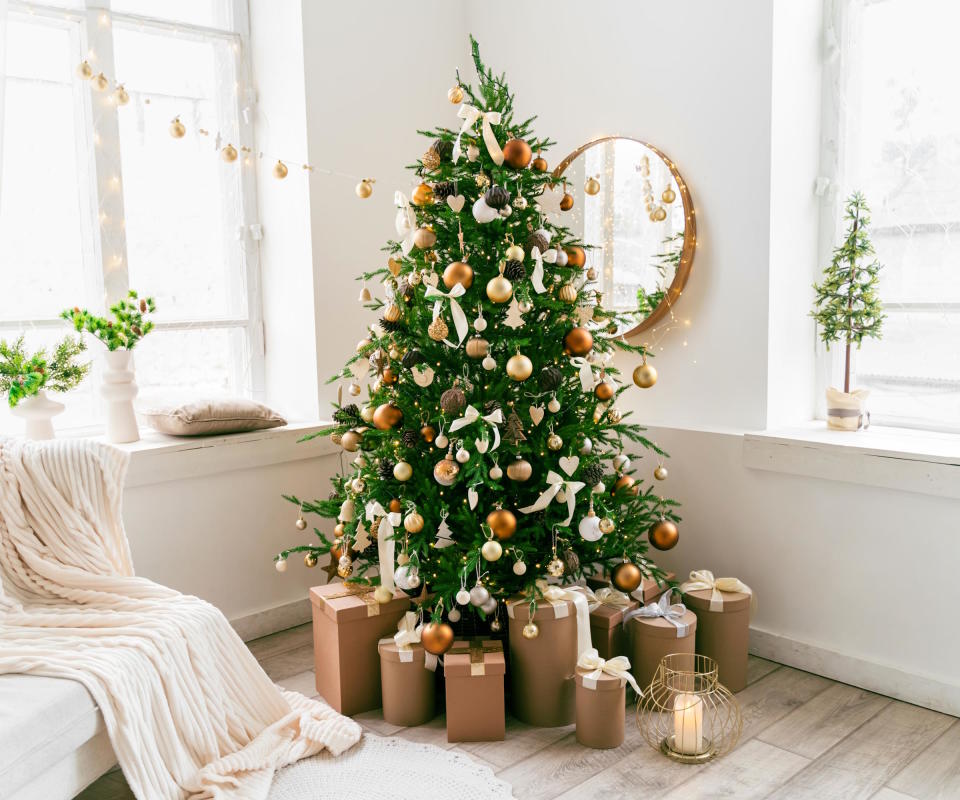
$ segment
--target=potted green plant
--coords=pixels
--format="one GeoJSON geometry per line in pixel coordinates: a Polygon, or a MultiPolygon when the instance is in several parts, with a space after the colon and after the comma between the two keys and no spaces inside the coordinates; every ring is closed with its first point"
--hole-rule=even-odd
{"type": "Polygon", "coordinates": [[[20,336],[13,344],[0,339],[0,391],[6,394],[13,414],[25,419],[27,439],[54,439],[53,417],[64,410],[64,405],[49,398],[46,391],[62,393],[74,388],[80,383],[89,371],[89,363],[81,364],[75,359],[87,348],[81,339],[68,336],[57,344],[52,357],[48,358],[45,348],[30,354],[26,353],[24,337],[20,336]]]}
{"type": "Polygon", "coordinates": [[[154,328],[154,323],[145,316],[156,311],[153,297],[140,298],[135,290],[130,290],[127,297],[112,305],[109,310],[111,318],[98,316],[77,307],[63,311],[61,316],[72,323],[75,330],[89,332],[106,346],[105,361],[106,367],[103,379],[102,394],[107,403],[107,440],[114,443],[134,442],[140,438],[133,403],[138,391],[134,378],[133,347],[154,328]]]}
{"type": "Polygon", "coordinates": [[[845,219],[849,224],[844,240],[834,251],[831,263],[824,271],[822,282],[813,286],[816,296],[811,315],[818,324],[820,337],[828,349],[832,343],[843,342],[845,346],[844,391],[831,387],[827,389],[827,427],[842,430],[857,430],[869,424],[869,415],[866,409],[867,389],[850,390],[852,345],[859,349],[865,337],[881,338],[882,324],[885,317],[877,289],[881,266],[868,236],[869,208],[862,194],[856,191],[846,200],[845,219]]]}

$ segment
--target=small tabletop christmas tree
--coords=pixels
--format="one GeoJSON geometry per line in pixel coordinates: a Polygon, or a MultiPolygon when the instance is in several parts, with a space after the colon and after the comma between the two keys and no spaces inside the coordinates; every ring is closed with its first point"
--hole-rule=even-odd
{"type": "Polygon", "coordinates": [[[818,322],[820,339],[829,347],[834,342],[845,341],[844,393],[850,393],[851,347],[855,343],[858,350],[864,337],[880,338],[884,317],[881,301],[877,295],[878,276],[881,265],[874,256],[875,252],[868,236],[869,208],[862,193],[856,192],[847,199],[844,218],[850,223],[843,243],[835,249],[831,264],[825,269],[823,282],[814,286],[816,297],[811,316],[818,322]]]}
{"type": "MultiPolygon", "coordinates": [[[[281,551],[275,564],[283,572],[289,553],[302,553],[309,567],[327,552],[341,578],[377,585],[377,599],[388,599],[393,583],[415,596],[426,586],[432,609],[447,608],[453,621],[471,604],[483,619],[496,612],[498,602],[520,591],[537,601],[544,577],[611,568],[615,585],[626,591],[634,590],[643,576],[664,576],[647,557],[647,541],[664,550],[677,543],[675,503],[632,477],[624,441],[666,455],[637,426],[624,421],[615,401],[626,390],[610,360],[615,348],[643,356],[635,380],[646,389],[656,380],[643,348],[614,337],[619,315],[598,306],[599,293],[585,281],[585,249],[566,229],[545,219],[546,195],[562,191],[542,155],[552,143],[533,134],[532,119],[516,120],[507,81],[482,65],[476,42],[471,39],[479,89],[460,82],[449,92],[459,130],[440,127],[423,133],[432,143],[412,170],[421,178],[409,201],[398,192],[397,239],[387,244],[387,266],[360,276],[385,285],[386,301],[360,299],[381,317],[334,380],[349,382],[351,395],[360,395],[362,379],[376,373],[365,405],[339,404],[331,434],[346,451],[358,453],[350,470],[334,479],[334,491],[326,501],[287,497],[300,508],[296,527],[306,530],[304,511],[337,520],[332,538],[315,529],[316,540],[281,551]]],[[[567,194],[558,207],[568,211],[574,199],[567,194]]]]}

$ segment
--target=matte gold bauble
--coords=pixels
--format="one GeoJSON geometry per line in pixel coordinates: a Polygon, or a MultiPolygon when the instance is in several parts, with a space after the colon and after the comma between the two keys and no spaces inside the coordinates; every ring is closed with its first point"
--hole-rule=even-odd
{"type": "Polygon", "coordinates": [[[661,206],[656,208],[651,217],[655,222],[661,222],[665,220],[667,216],[666,210],[661,206]]]}
{"type": "Polygon", "coordinates": [[[389,503],[388,507],[390,512],[395,513],[399,513],[402,509],[402,504],[399,498],[392,498],[389,503]]]}
{"type": "Polygon", "coordinates": [[[93,87],[98,91],[105,91],[109,85],[109,81],[103,73],[101,72],[91,79],[93,87]]]}
{"type": "Polygon", "coordinates": [[[615,524],[613,520],[608,517],[603,517],[599,522],[598,526],[602,534],[607,534],[612,533],[615,529],[615,524]]]}
{"type": "Polygon", "coordinates": [[[175,117],[172,121],[169,127],[169,133],[174,138],[183,138],[186,133],[186,129],[179,117],[175,117]]]}
{"type": "Polygon", "coordinates": [[[568,265],[573,267],[582,268],[586,262],[586,255],[585,251],[582,247],[573,245],[564,248],[568,258],[568,265]]]}
{"type": "Polygon", "coordinates": [[[573,196],[568,193],[564,193],[560,201],[559,206],[561,211],[567,211],[573,208],[574,204],[574,200],[573,196]]]}
{"type": "Polygon", "coordinates": [[[471,337],[466,344],[466,352],[468,357],[476,359],[485,357],[489,351],[489,344],[486,339],[479,337],[471,337]]]}
{"type": "Polygon", "coordinates": [[[665,519],[661,519],[652,526],[648,533],[649,541],[654,548],[661,551],[666,551],[671,549],[677,544],[679,537],[679,532],[677,527],[672,521],[665,519]]]}
{"type": "Polygon", "coordinates": [[[430,248],[434,246],[437,239],[435,231],[430,227],[421,227],[416,230],[413,237],[414,246],[422,250],[430,248]]]}
{"type": "Polygon", "coordinates": [[[572,304],[577,301],[578,293],[576,287],[569,283],[564,285],[560,288],[558,296],[561,301],[572,304]]]}
{"type": "Polygon", "coordinates": [[[413,473],[412,467],[407,461],[398,461],[393,468],[393,476],[399,481],[404,482],[410,479],[413,473]]]}
{"type": "Polygon", "coordinates": [[[522,248],[518,245],[512,243],[508,248],[505,254],[506,259],[521,262],[524,260],[525,254],[522,248]]]}
{"type": "Polygon", "coordinates": [[[296,529],[302,531],[306,529],[307,523],[305,519],[300,515],[295,522],[296,529]]]}
{"type": "Polygon", "coordinates": [[[554,577],[560,577],[564,574],[565,568],[564,562],[555,555],[546,565],[546,571],[549,576],[554,577]]]}
{"type": "Polygon", "coordinates": [[[334,529],[334,533],[337,538],[343,537],[345,533],[345,526],[343,522],[338,522],[334,529]]]}
{"type": "Polygon", "coordinates": [[[448,624],[441,622],[430,622],[423,626],[421,633],[421,643],[426,651],[434,655],[442,655],[452,646],[454,639],[454,631],[448,624]]]}
{"type": "Polygon", "coordinates": [[[474,275],[473,269],[467,263],[459,261],[454,261],[447,266],[443,273],[442,278],[443,282],[447,289],[452,289],[455,285],[459,283],[463,285],[464,289],[468,289],[472,286],[474,275]]]}
{"type": "Polygon", "coordinates": [[[518,382],[522,382],[529,378],[533,370],[533,365],[529,358],[524,355],[518,353],[513,356],[507,361],[506,368],[506,372],[511,379],[518,382]]]}
{"type": "Polygon", "coordinates": [[[288,173],[288,168],[282,161],[278,160],[273,168],[273,173],[274,177],[281,180],[287,177],[288,173]]]}
{"type": "Polygon", "coordinates": [[[586,276],[589,281],[596,281],[598,274],[595,268],[591,267],[586,272],[586,276]]]}
{"type": "Polygon", "coordinates": [[[436,436],[436,432],[434,428],[429,425],[425,425],[420,429],[420,433],[424,440],[428,443],[432,443],[436,436]]]}
{"type": "Polygon", "coordinates": [[[399,306],[394,303],[390,303],[386,308],[383,315],[388,322],[396,322],[401,318],[402,312],[399,306]]]}
{"type": "Polygon", "coordinates": [[[363,179],[355,185],[355,192],[358,197],[362,199],[368,198],[372,195],[373,189],[372,181],[369,179],[363,179]]]}
{"type": "Polygon", "coordinates": [[[433,473],[436,481],[443,486],[450,486],[455,482],[460,470],[460,466],[454,459],[452,453],[448,452],[444,459],[440,461],[435,465],[433,473]]]}
{"type": "Polygon", "coordinates": [[[393,592],[381,585],[376,587],[374,591],[374,598],[377,603],[382,604],[389,602],[393,599],[393,592]]]}
{"type": "Polygon", "coordinates": [[[454,104],[458,104],[462,102],[464,95],[462,88],[458,85],[450,89],[447,94],[448,101],[454,104]]]}
{"type": "Polygon", "coordinates": [[[431,322],[428,327],[428,334],[431,339],[435,341],[443,341],[449,333],[449,328],[443,318],[439,316],[431,322]]]}
{"type": "Polygon", "coordinates": [[[501,540],[506,540],[513,536],[516,530],[517,522],[515,515],[511,511],[504,509],[496,509],[487,515],[486,519],[486,523],[491,529],[494,535],[501,540]]]}
{"type": "Polygon", "coordinates": [[[238,157],[238,150],[231,144],[227,144],[221,151],[222,160],[228,163],[231,163],[236,161],[238,157]]]}
{"type": "Polygon", "coordinates": [[[636,496],[639,492],[640,487],[630,475],[621,475],[614,484],[612,494],[616,495],[620,491],[628,492],[636,496]]]}
{"type": "Polygon", "coordinates": [[[434,195],[433,189],[428,183],[419,183],[412,192],[411,201],[415,206],[425,206],[433,203],[434,195]]]}
{"type": "Polygon", "coordinates": [[[667,204],[673,203],[676,198],[676,194],[672,188],[669,185],[663,192],[661,196],[662,201],[667,204]]]}
{"type": "Polygon", "coordinates": [[[412,533],[418,533],[424,528],[424,518],[417,512],[415,511],[408,514],[404,519],[404,527],[407,532],[412,533]]]}
{"type": "Polygon", "coordinates": [[[353,574],[354,569],[352,560],[349,557],[345,556],[339,559],[337,567],[337,575],[345,579],[349,577],[353,574]]]}
{"type": "Polygon", "coordinates": [[[629,594],[637,589],[641,584],[643,577],[641,570],[638,566],[628,561],[624,561],[613,569],[611,576],[612,581],[615,587],[620,590],[629,594]]]}
{"type": "Polygon", "coordinates": [[[597,384],[594,390],[595,396],[600,400],[605,402],[611,399],[615,393],[615,387],[611,382],[604,380],[597,384]]]}
{"type": "Polygon", "coordinates": [[[653,475],[654,474],[655,479],[662,481],[667,479],[668,475],[668,470],[664,466],[660,465],[655,468],[653,475]]]}
{"type": "Polygon", "coordinates": [[[517,482],[523,482],[529,479],[532,473],[532,467],[530,463],[521,457],[519,457],[509,464],[506,471],[508,478],[517,482]]]}
{"type": "Polygon", "coordinates": [[[585,183],[584,188],[585,193],[590,196],[594,196],[598,194],[600,190],[600,183],[596,178],[591,176],[585,183]]]}
{"type": "Polygon", "coordinates": [[[546,160],[542,156],[538,155],[531,163],[531,168],[535,171],[542,172],[546,172],[548,169],[548,165],[546,160]]]}
{"type": "Polygon", "coordinates": [[[484,559],[491,562],[497,561],[502,555],[503,549],[499,542],[495,540],[489,540],[481,546],[481,554],[484,559]]]}
{"type": "Polygon", "coordinates": [[[525,639],[536,639],[540,633],[538,625],[534,622],[527,622],[522,629],[522,634],[525,639]]]}
{"type": "Polygon", "coordinates": [[[360,412],[361,418],[364,422],[371,423],[373,422],[373,418],[375,407],[371,404],[367,404],[362,407],[360,412]]]}
{"type": "Polygon", "coordinates": [[[645,361],[633,371],[633,380],[636,385],[641,388],[651,388],[657,381],[657,371],[652,365],[648,364],[645,361]]]}
{"type": "Polygon", "coordinates": [[[563,445],[563,441],[561,437],[555,433],[551,433],[548,437],[547,442],[547,446],[551,451],[555,451],[560,450],[563,445]]]}
{"type": "Polygon", "coordinates": [[[493,302],[500,304],[508,302],[511,298],[513,293],[513,288],[511,283],[508,279],[504,277],[501,270],[501,274],[491,279],[486,286],[486,292],[489,299],[493,302]]]}
{"type": "Polygon", "coordinates": [[[564,344],[567,350],[574,356],[584,356],[589,353],[593,346],[593,337],[589,330],[583,327],[575,327],[567,333],[564,339],[564,344]]]}
{"type": "Polygon", "coordinates": [[[607,412],[607,416],[610,423],[615,425],[620,423],[622,418],[622,414],[620,410],[615,406],[611,406],[607,412]]]}
{"type": "Polygon", "coordinates": [[[388,402],[378,406],[374,413],[373,422],[375,427],[380,430],[388,430],[394,428],[402,421],[403,415],[401,409],[392,403],[388,402]]]}
{"type": "Polygon", "coordinates": [[[80,78],[87,80],[91,79],[94,73],[88,61],[84,60],[77,66],[76,73],[80,78]]]}
{"type": "Polygon", "coordinates": [[[355,431],[351,430],[342,434],[341,441],[341,445],[344,450],[350,452],[354,452],[358,449],[361,439],[361,435],[355,431]]]}
{"type": "Polygon", "coordinates": [[[122,84],[118,84],[113,94],[114,101],[119,106],[124,106],[128,104],[130,100],[130,96],[122,84]]]}
{"type": "Polygon", "coordinates": [[[529,145],[525,141],[518,139],[510,139],[505,144],[503,148],[504,161],[511,167],[515,169],[524,169],[530,164],[532,156],[532,151],[529,145]]]}
{"type": "Polygon", "coordinates": [[[312,553],[307,553],[304,557],[304,565],[309,568],[315,568],[318,562],[318,559],[316,555],[312,553]]]}

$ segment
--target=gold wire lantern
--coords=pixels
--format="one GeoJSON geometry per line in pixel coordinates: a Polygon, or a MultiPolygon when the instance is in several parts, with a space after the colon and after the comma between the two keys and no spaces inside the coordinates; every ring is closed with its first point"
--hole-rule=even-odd
{"type": "Polygon", "coordinates": [[[718,681],[718,665],[713,659],[699,654],[677,653],[665,656],[661,661],[651,683],[637,703],[637,723],[646,741],[671,759],[684,763],[702,763],[726,754],[735,746],[742,732],[742,719],[739,707],[731,692],[718,681]]]}

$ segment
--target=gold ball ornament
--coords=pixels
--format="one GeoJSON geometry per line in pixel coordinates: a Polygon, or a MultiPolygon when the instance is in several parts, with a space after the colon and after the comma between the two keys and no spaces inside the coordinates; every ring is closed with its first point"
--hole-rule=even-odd
{"type": "Polygon", "coordinates": [[[581,246],[572,246],[564,247],[568,260],[568,265],[573,267],[582,268],[586,262],[586,255],[585,251],[581,246]]]}
{"type": "Polygon", "coordinates": [[[384,318],[389,322],[396,322],[401,318],[402,312],[399,306],[392,302],[384,311],[384,318]]]}
{"type": "Polygon", "coordinates": [[[411,202],[417,206],[423,206],[432,205],[434,198],[433,188],[428,184],[423,182],[415,187],[411,197],[411,202]]]}
{"type": "Polygon", "coordinates": [[[490,630],[495,633],[499,632],[502,628],[502,624],[499,620],[495,618],[490,625],[490,630]]]}
{"type": "Polygon", "coordinates": [[[224,162],[231,163],[235,162],[238,157],[238,151],[233,145],[229,143],[221,149],[221,157],[224,162]]]}
{"type": "Polygon", "coordinates": [[[648,533],[648,537],[651,545],[656,549],[662,551],[666,551],[671,549],[677,544],[679,537],[679,532],[677,527],[672,521],[662,518],[652,526],[648,533]]]}
{"type": "Polygon", "coordinates": [[[421,227],[414,232],[413,241],[416,247],[423,250],[433,247],[437,240],[436,232],[430,227],[421,227]]]}
{"type": "Polygon", "coordinates": [[[529,622],[523,626],[522,633],[523,637],[527,639],[535,639],[540,635],[539,626],[534,622],[529,622]]]}
{"type": "Polygon", "coordinates": [[[594,196],[598,194],[601,187],[599,182],[596,177],[590,176],[585,183],[584,188],[585,193],[590,196],[594,196]]]}
{"type": "Polygon", "coordinates": [[[396,427],[403,420],[403,414],[401,409],[392,403],[388,402],[378,406],[374,413],[373,422],[375,427],[380,430],[388,430],[396,427]]]}
{"type": "Polygon", "coordinates": [[[595,268],[591,267],[586,272],[586,276],[589,281],[594,281],[598,278],[598,274],[595,268]]]}
{"type": "Polygon", "coordinates": [[[525,258],[525,254],[522,248],[519,245],[513,244],[507,248],[505,255],[506,259],[522,262],[525,258]]]}
{"type": "Polygon", "coordinates": [[[305,530],[307,526],[307,521],[300,515],[295,522],[296,529],[301,531],[305,530]]]}
{"type": "Polygon", "coordinates": [[[615,406],[611,406],[607,412],[607,417],[610,423],[615,425],[619,423],[622,419],[622,414],[620,410],[615,406]]]}
{"type": "Polygon", "coordinates": [[[450,103],[455,104],[461,103],[464,97],[464,93],[461,87],[458,85],[448,89],[447,98],[450,103]]]}
{"type": "Polygon", "coordinates": [[[562,577],[565,570],[565,566],[563,561],[554,555],[552,559],[547,563],[546,568],[547,574],[552,577],[562,577]]]}
{"type": "Polygon", "coordinates": [[[130,100],[130,96],[122,84],[118,84],[114,91],[113,96],[114,102],[119,106],[124,106],[128,104],[130,100]]]}
{"type": "Polygon", "coordinates": [[[599,528],[602,534],[607,534],[612,533],[615,529],[615,523],[611,518],[607,517],[603,517],[599,522],[599,528]]]}
{"type": "Polygon", "coordinates": [[[658,376],[656,369],[645,361],[635,369],[632,376],[634,383],[641,388],[650,388],[656,384],[658,376]]]}
{"type": "Polygon", "coordinates": [[[561,437],[555,433],[551,433],[548,437],[547,442],[547,446],[551,451],[555,451],[560,450],[563,445],[563,441],[561,437]]]}
{"type": "Polygon", "coordinates": [[[668,475],[668,471],[666,467],[659,465],[654,470],[654,477],[656,480],[663,481],[667,479],[668,475]]]}
{"type": "Polygon", "coordinates": [[[432,443],[436,436],[436,431],[433,427],[429,425],[425,425],[420,429],[420,433],[423,439],[428,443],[432,443]]]}
{"type": "Polygon", "coordinates": [[[443,273],[442,278],[443,282],[447,289],[452,289],[455,285],[459,283],[463,285],[464,289],[469,289],[472,285],[474,277],[474,273],[472,268],[467,263],[459,261],[454,261],[447,266],[443,273]]]}
{"type": "Polygon", "coordinates": [[[673,187],[668,186],[663,192],[661,196],[662,201],[667,204],[670,204],[674,202],[676,198],[676,194],[672,188],[673,187]]]}
{"type": "Polygon", "coordinates": [[[350,430],[342,434],[341,441],[341,445],[344,450],[350,452],[355,452],[358,448],[361,441],[361,434],[354,430],[350,430]]]}
{"type": "Polygon", "coordinates": [[[308,568],[313,568],[317,566],[318,560],[317,556],[313,552],[308,552],[304,557],[304,565],[308,568]]]}
{"type": "Polygon", "coordinates": [[[448,624],[441,622],[430,622],[423,626],[421,633],[421,643],[426,651],[434,655],[442,655],[452,646],[454,639],[454,631],[448,624]]]}
{"type": "Polygon", "coordinates": [[[94,74],[91,66],[88,61],[84,60],[78,65],[76,70],[77,76],[83,79],[88,80],[92,78],[94,74]]]}
{"type": "Polygon", "coordinates": [[[559,291],[559,299],[564,302],[571,304],[576,302],[578,295],[577,288],[573,285],[568,283],[562,286],[559,291]]]}
{"type": "Polygon", "coordinates": [[[451,452],[448,452],[444,459],[438,462],[435,466],[433,472],[435,480],[442,486],[450,486],[455,482],[460,471],[460,466],[455,460],[451,452]]]}
{"type": "Polygon", "coordinates": [[[343,556],[338,560],[337,573],[341,578],[349,578],[353,573],[354,569],[352,560],[347,556],[343,556]]]}
{"type": "Polygon", "coordinates": [[[404,527],[407,532],[412,533],[418,533],[424,528],[424,518],[417,512],[415,511],[408,514],[404,519],[404,527]]]}
{"type": "Polygon", "coordinates": [[[619,492],[629,493],[636,496],[639,492],[640,486],[630,475],[621,475],[614,484],[612,494],[615,495],[619,492]]]}
{"type": "Polygon", "coordinates": [[[506,365],[506,372],[511,379],[517,382],[521,382],[526,380],[531,376],[533,369],[532,363],[527,356],[517,353],[509,359],[506,365]]]}
{"type": "Polygon", "coordinates": [[[364,422],[371,423],[373,422],[373,416],[375,411],[375,407],[371,404],[367,404],[362,407],[360,414],[364,422]]]}
{"type": "Polygon", "coordinates": [[[171,121],[169,128],[170,135],[174,138],[183,138],[186,133],[186,129],[178,116],[171,121]]]}
{"type": "Polygon", "coordinates": [[[98,91],[104,91],[109,87],[109,82],[105,75],[101,72],[92,79],[92,86],[98,91]]]}
{"type": "Polygon", "coordinates": [[[568,193],[564,193],[561,199],[559,206],[561,211],[568,211],[573,208],[574,204],[574,200],[573,196],[568,193]]]}
{"type": "Polygon", "coordinates": [[[437,318],[432,321],[428,327],[428,334],[431,339],[435,341],[443,341],[449,335],[449,328],[443,318],[438,316],[437,318]]]}
{"type": "Polygon", "coordinates": [[[468,339],[465,349],[468,357],[476,359],[485,357],[489,351],[489,344],[487,340],[479,336],[468,339]]]}
{"type": "Polygon", "coordinates": [[[515,515],[511,511],[504,509],[496,509],[487,515],[486,522],[496,537],[501,540],[506,540],[513,536],[517,527],[517,520],[515,515]]]}
{"type": "Polygon", "coordinates": [[[389,602],[393,599],[393,592],[381,585],[376,587],[374,591],[374,598],[378,604],[383,604],[389,602]]]}
{"type": "Polygon", "coordinates": [[[565,348],[574,356],[584,356],[589,353],[593,346],[593,337],[589,330],[583,327],[575,327],[567,333],[564,339],[565,348]]]}
{"type": "Polygon", "coordinates": [[[511,298],[513,293],[513,288],[511,283],[503,274],[503,265],[501,265],[500,274],[489,281],[486,286],[486,293],[488,297],[492,302],[500,304],[508,302],[511,298]]]}
{"type": "Polygon", "coordinates": [[[413,473],[412,467],[407,461],[398,461],[393,468],[393,476],[399,481],[403,482],[407,481],[411,478],[413,473]]]}
{"type": "Polygon", "coordinates": [[[530,478],[532,474],[532,465],[520,456],[508,465],[506,470],[508,478],[516,482],[524,482],[530,478]]]}
{"type": "Polygon", "coordinates": [[[543,157],[538,154],[536,158],[531,162],[531,167],[534,171],[541,172],[546,172],[548,169],[548,163],[543,157]]]}
{"type": "Polygon", "coordinates": [[[481,554],[485,560],[492,562],[499,560],[502,555],[503,549],[499,542],[495,540],[488,540],[481,546],[481,554]]]}
{"type": "Polygon", "coordinates": [[[281,180],[287,177],[289,171],[286,165],[282,161],[278,160],[273,168],[273,174],[275,178],[281,180]]]}
{"type": "Polygon", "coordinates": [[[611,399],[615,394],[615,387],[611,382],[604,380],[597,384],[594,391],[595,396],[600,400],[605,402],[611,399]]]}
{"type": "Polygon", "coordinates": [[[504,161],[511,167],[515,169],[524,169],[530,164],[532,157],[532,151],[529,145],[525,141],[518,139],[510,139],[505,144],[503,148],[504,161]]]}
{"type": "Polygon", "coordinates": [[[635,591],[641,584],[643,577],[641,570],[637,565],[627,560],[625,560],[614,568],[611,575],[612,582],[616,588],[624,592],[629,593],[635,591]]]}
{"type": "Polygon", "coordinates": [[[371,179],[363,179],[355,185],[355,192],[358,197],[362,199],[369,198],[373,192],[373,183],[371,179]]]}
{"type": "Polygon", "coordinates": [[[665,220],[667,216],[666,210],[661,206],[656,208],[654,212],[650,215],[654,222],[661,222],[665,220]]]}

